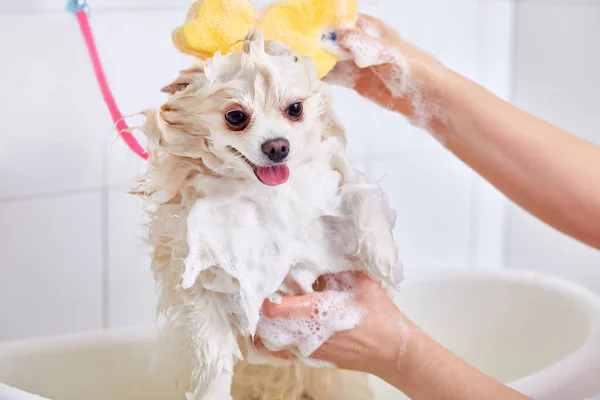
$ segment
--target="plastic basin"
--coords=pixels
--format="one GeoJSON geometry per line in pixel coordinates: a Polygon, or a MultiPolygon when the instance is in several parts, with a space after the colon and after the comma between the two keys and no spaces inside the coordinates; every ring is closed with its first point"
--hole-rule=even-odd
{"type": "MultiPolygon", "coordinates": [[[[403,311],[437,340],[483,371],[538,400],[581,400],[600,393],[600,298],[577,285],[541,274],[508,271],[485,273],[466,271],[429,271],[413,276],[409,275],[397,300],[403,311]]],[[[175,392],[173,383],[148,373],[155,337],[153,331],[133,331],[128,330],[89,333],[0,344],[0,382],[28,393],[34,393],[53,400],[178,400],[183,397],[175,392]]],[[[374,378],[373,382],[377,400],[406,398],[384,383],[374,378]]],[[[0,400],[30,400],[31,395],[0,387],[0,400]]]]}

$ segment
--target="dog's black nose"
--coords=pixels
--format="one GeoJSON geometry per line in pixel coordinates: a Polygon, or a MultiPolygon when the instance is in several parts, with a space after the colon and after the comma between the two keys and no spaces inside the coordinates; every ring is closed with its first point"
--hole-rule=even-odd
{"type": "Polygon", "coordinates": [[[290,149],[290,145],[288,140],[283,138],[279,138],[266,141],[262,146],[262,151],[271,161],[276,162],[282,162],[288,157],[290,149]]]}

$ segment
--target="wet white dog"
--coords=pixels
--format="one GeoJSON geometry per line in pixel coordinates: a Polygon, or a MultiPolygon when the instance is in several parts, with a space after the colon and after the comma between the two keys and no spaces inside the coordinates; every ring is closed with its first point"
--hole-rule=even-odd
{"type": "Polygon", "coordinates": [[[291,320],[259,324],[264,299],[313,292],[313,283],[323,274],[362,269],[392,286],[402,280],[402,271],[392,234],[395,218],[381,190],[352,168],[346,158],[343,131],[332,113],[328,86],[319,80],[310,59],[305,59],[278,42],[264,42],[261,34],[253,31],[245,41],[243,51],[215,57],[182,72],[178,79],[163,90],[171,95],[161,109],[146,111],[147,121],[143,129],[150,139],[150,163],[139,190],[152,204],[149,242],[153,247],[152,267],[161,291],[159,309],[167,318],[161,334],[168,358],[179,368],[178,385],[192,399],[328,399],[371,399],[366,377],[332,369],[311,361],[309,355],[335,332],[355,327],[361,321],[361,311],[344,305],[344,297],[320,305],[322,315],[306,327],[291,320]],[[292,347],[300,362],[282,365],[256,354],[251,341],[258,328],[262,341],[272,350],[292,347]]]}

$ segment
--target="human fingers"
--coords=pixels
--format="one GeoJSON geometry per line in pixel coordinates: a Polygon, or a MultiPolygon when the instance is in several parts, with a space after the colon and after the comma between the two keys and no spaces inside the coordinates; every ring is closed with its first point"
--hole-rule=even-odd
{"type": "Polygon", "coordinates": [[[262,354],[268,354],[273,356],[277,358],[288,360],[292,360],[296,358],[293,354],[286,350],[278,351],[272,351],[267,348],[261,340],[257,337],[254,341],[254,346],[257,351],[262,354]]]}
{"type": "Polygon", "coordinates": [[[272,319],[294,317],[310,317],[313,307],[313,295],[304,295],[300,296],[293,296],[283,297],[279,304],[273,302],[267,299],[263,304],[262,312],[265,317],[272,319]]]}

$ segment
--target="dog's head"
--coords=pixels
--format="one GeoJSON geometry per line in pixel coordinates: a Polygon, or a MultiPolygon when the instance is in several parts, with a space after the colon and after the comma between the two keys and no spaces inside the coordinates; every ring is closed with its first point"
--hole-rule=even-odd
{"type": "Polygon", "coordinates": [[[224,56],[217,54],[213,58],[182,72],[178,79],[162,90],[170,94],[168,101],[158,110],[156,117],[158,137],[152,138],[155,144],[178,156],[200,159],[214,173],[222,177],[259,181],[267,185],[278,185],[286,182],[293,168],[314,157],[328,123],[324,115],[328,107],[329,95],[327,86],[319,80],[311,60],[294,53],[284,45],[277,42],[265,42],[261,33],[253,31],[245,41],[242,52],[234,52],[224,56]]]}

